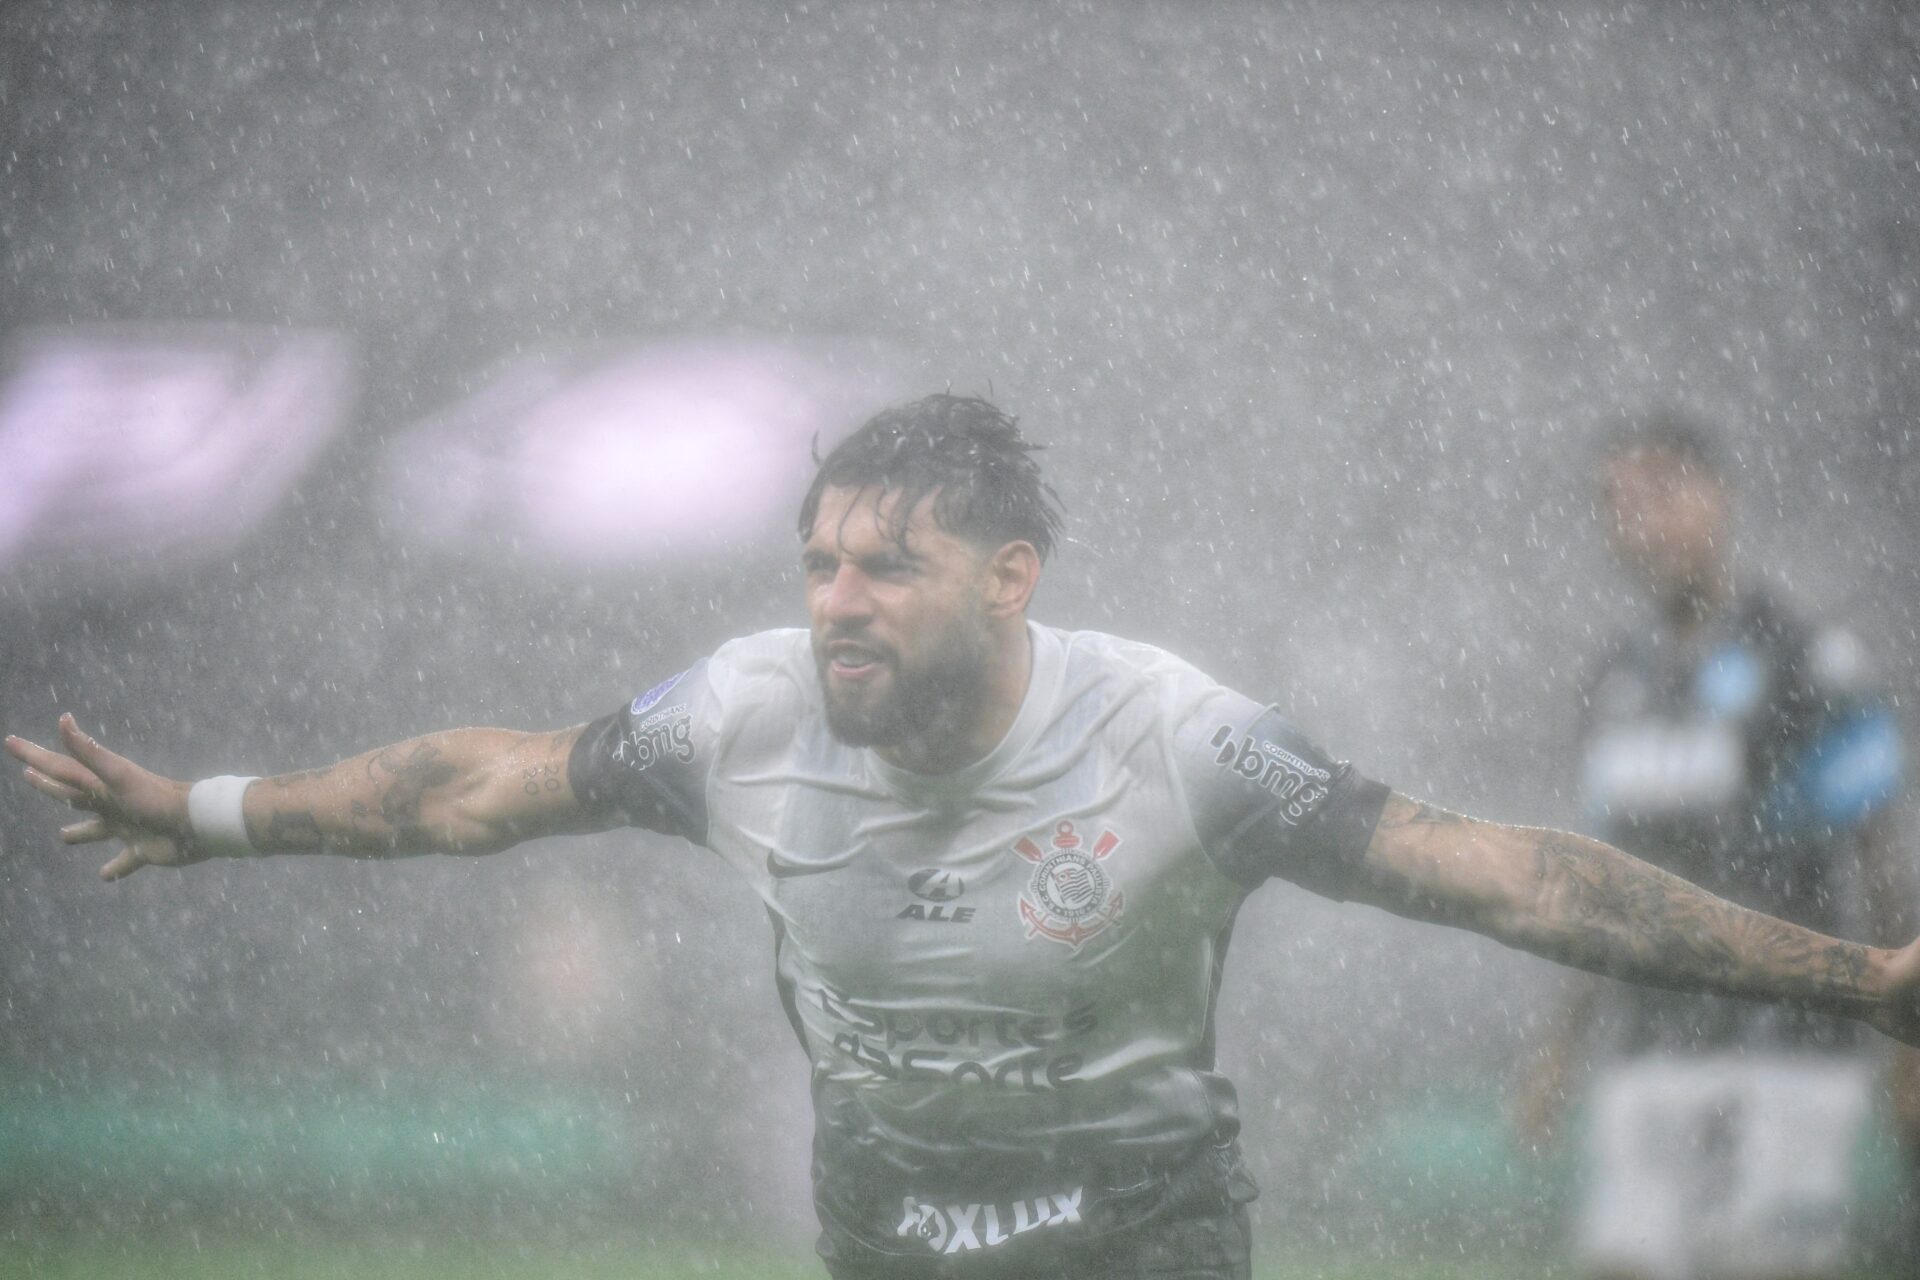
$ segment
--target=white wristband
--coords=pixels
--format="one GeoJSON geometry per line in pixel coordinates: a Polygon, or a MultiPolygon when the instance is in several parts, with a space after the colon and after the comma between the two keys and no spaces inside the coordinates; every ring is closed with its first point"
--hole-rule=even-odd
{"type": "Polygon", "coordinates": [[[226,775],[199,780],[190,787],[187,801],[189,824],[195,839],[210,856],[234,858],[255,856],[259,851],[249,837],[243,815],[242,801],[247,787],[258,778],[226,775]]]}

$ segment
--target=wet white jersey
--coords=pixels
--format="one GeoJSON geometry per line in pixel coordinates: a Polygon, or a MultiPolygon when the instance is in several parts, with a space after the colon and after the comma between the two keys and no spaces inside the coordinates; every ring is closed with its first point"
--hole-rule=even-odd
{"type": "Polygon", "coordinates": [[[1005,740],[971,767],[938,778],[907,773],[830,735],[807,633],[795,629],[745,637],[590,727],[570,763],[576,795],[635,824],[688,837],[728,861],[764,900],[775,926],[778,987],[812,1064],[817,1116],[815,1187],[824,1222],[870,1247],[945,1250],[968,1217],[975,1242],[1017,1234],[1077,1231],[1142,1174],[1234,1137],[1238,1124],[1232,1087],[1213,1071],[1213,1012],[1228,933],[1244,895],[1271,874],[1338,894],[1369,838],[1386,790],[1325,757],[1282,717],[1152,646],[1034,626],[1031,687],[1005,740]]]}

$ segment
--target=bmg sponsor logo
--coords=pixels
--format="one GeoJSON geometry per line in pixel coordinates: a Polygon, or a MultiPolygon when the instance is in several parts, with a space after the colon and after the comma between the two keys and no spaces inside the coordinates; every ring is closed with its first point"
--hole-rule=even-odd
{"type": "Polygon", "coordinates": [[[1222,724],[1211,736],[1210,745],[1216,749],[1214,764],[1267,791],[1282,802],[1279,811],[1286,823],[1296,824],[1309,814],[1327,794],[1332,775],[1270,741],[1245,734],[1236,741],[1232,726],[1222,724]]]}
{"type": "Polygon", "coordinates": [[[697,757],[692,740],[692,722],[688,706],[682,703],[654,713],[639,721],[620,738],[613,749],[613,759],[636,772],[643,772],[662,760],[670,758],[689,764],[697,757]]]}
{"type": "Polygon", "coordinates": [[[1032,1230],[1066,1227],[1082,1221],[1083,1186],[1008,1203],[941,1204],[910,1195],[903,1197],[901,1218],[895,1235],[920,1241],[933,1253],[948,1255],[997,1247],[1032,1230]]]}

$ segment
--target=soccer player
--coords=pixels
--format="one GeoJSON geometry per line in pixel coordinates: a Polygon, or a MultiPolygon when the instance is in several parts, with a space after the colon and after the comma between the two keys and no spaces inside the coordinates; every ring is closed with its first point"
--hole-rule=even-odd
{"type": "MultiPolygon", "coordinates": [[[[1584,692],[1580,789],[1591,827],[1610,842],[1730,899],[1827,933],[1857,927],[1885,942],[1908,936],[1916,906],[1908,851],[1897,847],[1891,818],[1902,779],[1901,726],[1857,639],[1834,621],[1806,622],[1765,587],[1736,573],[1732,551],[1732,493],[1709,431],[1682,416],[1662,413],[1628,423],[1608,441],[1599,464],[1607,535],[1620,562],[1654,607],[1650,622],[1613,640],[1584,692]]],[[[1582,982],[1522,1097],[1522,1122],[1539,1137],[1549,1129],[1571,1060],[1604,1009],[1616,1027],[1609,1061],[1595,1082],[1580,1249],[1594,1274],[1612,1277],[1833,1276],[1844,1263],[1853,1148],[1870,1113],[1873,1063],[1860,1026],[1810,1010],[1582,982]]],[[[1911,1056],[1895,1070],[1894,1113],[1914,1111],[1911,1056]]]]}
{"type": "Polygon", "coordinates": [[[169,781],[109,751],[62,717],[62,753],[8,738],[34,787],[90,815],[63,830],[66,843],[122,840],[104,877],[220,856],[327,852],[377,858],[417,852],[484,854],[536,836],[636,825],[692,838],[725,858],[764,901],[773,920],[778,992],[812,1063],[819,1251],[834,1277],[1020,1274],[1056,1276],[1249,1276],[1248,1179],[1239,1167],[1235,1091],[1213,1068],[1215,998],[1236,909],[1268,877],[1476,931],[1551,958],[1642,982],[1772,1000],[1860,1018],[1892,1034],[1920,1041],[1920,941],[1899,952],[1852,944],[1740,908],[1590,838],[1473,820],[1394,793],[1320,751],[1276,708],[1221,686],[1167,652],[1102,634],[1061,632],[1025,616],[1059,525],[1057,505],[1014,421],[982,400],[938,395],[881,413],[826,457],[799,512],[809,627],[739,638],[597,721],[555,733],[472,728],[428,735],[314,771],[275,778],[169,781]]]}

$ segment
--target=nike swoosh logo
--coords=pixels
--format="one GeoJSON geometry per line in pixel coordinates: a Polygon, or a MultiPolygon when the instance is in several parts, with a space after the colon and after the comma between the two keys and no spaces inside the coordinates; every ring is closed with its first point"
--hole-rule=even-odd
{"type": "Polygon", "coordinates": [[[847,859],[829,863],[801,863],[789,861],[780,858],[771,850],[767,853],[766,866],[770,877],[777,880],[817,874],[837,870],[846,865],[847,859]]]}

